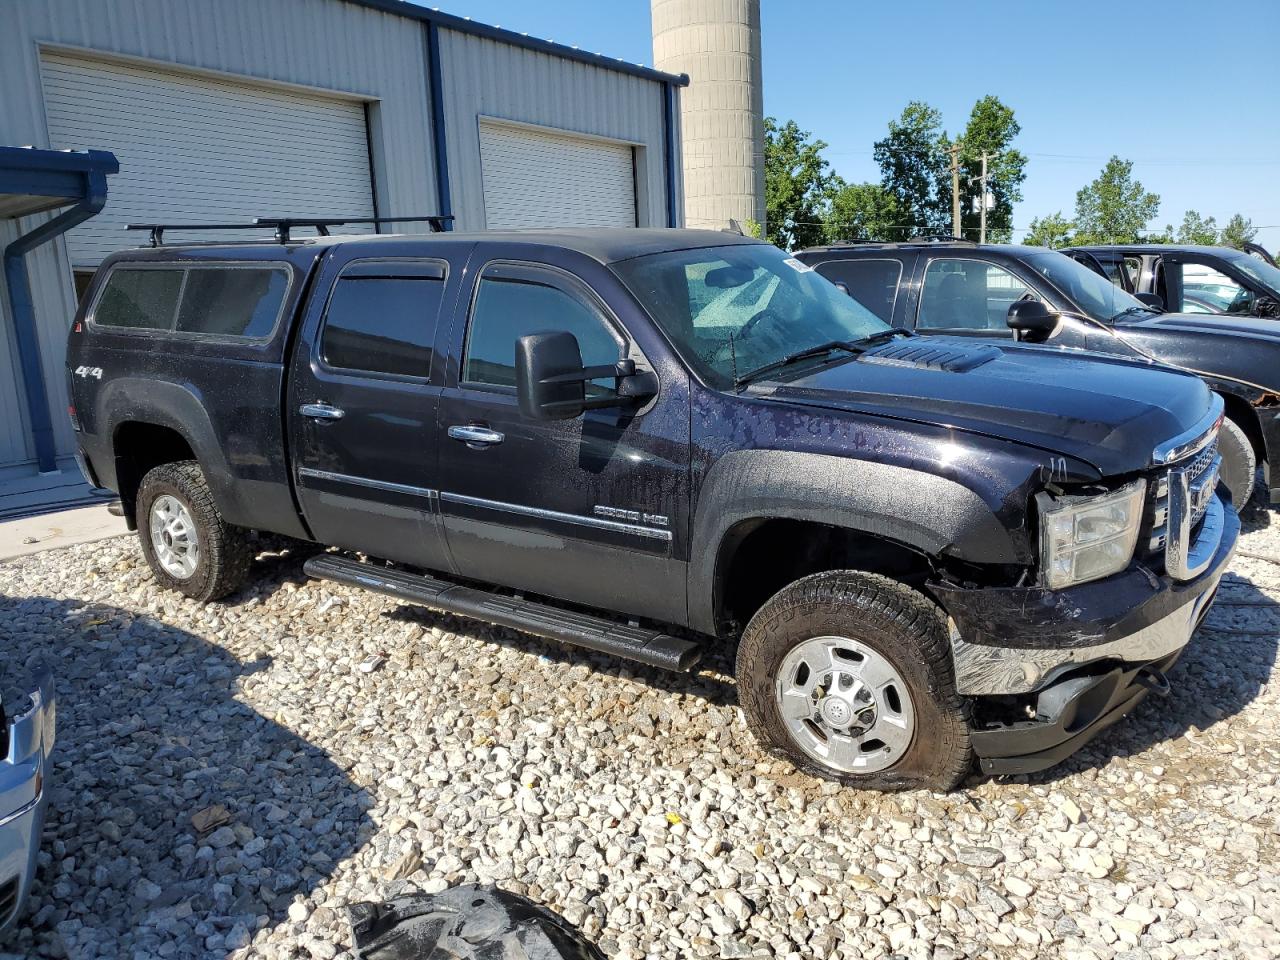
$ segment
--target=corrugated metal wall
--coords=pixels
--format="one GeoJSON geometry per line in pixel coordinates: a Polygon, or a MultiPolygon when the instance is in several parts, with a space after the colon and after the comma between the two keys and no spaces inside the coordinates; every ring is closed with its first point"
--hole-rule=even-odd
{"type": "MultiPolygon", "coordinates": [[[[420,21],[334,0],[2,0],[4,29],[0,33],[0,144],[60,148],[49,141],[40,66],[41,50],[116,57],[168,67],[354,95],[368,100],[370,148],[379,212],[385,216],[438,212],[430,108],[427,29],[420,21]]],[[[637,206],[640,225],[665,225],[663,83],[443,28],[439,29],[452,201],[458,230],[485,226],[477,125],[483,115],[637,143],[637,206]]],[[[60,453],[71,453],[74,441],[65,416],[63,360],[66,330],[75,305],[66,245],[59,239],[27,257],[41,334],[43,361],[60,453]]],[[[0,436],[0,468],[31,457],[8,313],[0,321],[0,436]]],[[[20,231],[12,221],[0,221],[0,245],[11,241],[20,231]]],[[[37,223],[33,217],[20,224],[25,231],[37,223]]],[[[92,145],[110,151],[111,143],[92,145]]]]}
{"type": "Polygon", "coordinates": [[[480,162],[479,117],[487,116],[646,145],[636,149],[638,222],[641,227],[667,225],[663,149],[664,86],[658,82],[450,30],[441,30],[440,39],[449,166],[455,214],[462,229],[484,227],[483,190],[480,162]]]}

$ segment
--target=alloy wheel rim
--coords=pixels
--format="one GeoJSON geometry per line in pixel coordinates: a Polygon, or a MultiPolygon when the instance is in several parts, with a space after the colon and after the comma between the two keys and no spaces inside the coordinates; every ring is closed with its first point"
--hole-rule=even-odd
{"type": "Polygon", "coordinates": [[[791,740],[809,757],[840,773],[873,773],[897,763],[910,747],[915,731],[914,707],[905,680],[889,660],[867,645],[846,637],[822,636],[803,641],[787,653],[782,662],[775,685],[776,704],[791,740]]]}
{"type": "Polygon", "coordinates": [[[193,518],[185,505],[173,495],[162,495],[152,503],[149,520],[151,542],[158,561],[164,571],[177,579],[188,579],[193,575],[199,563],[200,547],[193,518]]]}

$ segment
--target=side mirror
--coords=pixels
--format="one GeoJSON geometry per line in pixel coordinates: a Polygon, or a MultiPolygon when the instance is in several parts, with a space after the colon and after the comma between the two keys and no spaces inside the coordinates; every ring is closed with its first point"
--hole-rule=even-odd
{"type": "Polygon", "coordinates": [[[849,287],[843,282],[837,281],[833,284],[840,292],[847,296],[852,296],[849,287]]]}
{"type": "Polygon", "coordinates": [[[1009,307],[1006,319],[1007,326],[1013,330],[1017,340],[1026,342],[1039,343],[1046,341],[1056,334],[1061,323],[1061,315],[1039,300],[1018,300],[1009,307]]]}
{"type": "Polygon", "coordinates": [[[1253,310],[1254,315],[1263,318],[1273,318],[1280,317],[1280,302],[1273,298],[1264,296],[1258,298],[1255,302],[1253,310]]]}
{"type": "Polygon", "coordinates": [[[583,368],[579,344],[574,335],[565,330],[527,335],[516,340],[515,355],[516,391],[521,414],[531,419],[547,421],[573,419],[590,409],[601,409],[641,403],[657,394],[659,385],[655,373],[636,370],[634,360],[625,359],[613,364],[583,368]],[[590,399],[586,398],[586,383],[592,380],[615,377],[616,391],[614,395],[590,399]]]}
{"type": "Polygon", "coordinates": [[[1133,294],[1134,298],[1145,305],[1151,307],[1160,312],[1164,312],[1166,308],[1163,300],[1158,294],[1141,292],[1133,294]]]}

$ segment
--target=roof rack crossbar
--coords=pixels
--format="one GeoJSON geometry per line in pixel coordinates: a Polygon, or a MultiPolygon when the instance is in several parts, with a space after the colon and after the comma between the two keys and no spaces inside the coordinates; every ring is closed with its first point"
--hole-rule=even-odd
{"type": "Polygon", "coordinates": [[[924,241],[962,243],[976,246],[978,244],[974,241],[963,237],[939,233],[928,233],[915,236],[906,242],[913,243],[924,241]]]}
{"type": "Polygon", "coordinates": [[[128,224],[125,230],[145,230],[149,232],[149,246],[155,247],[163,246],[165,230],[200,231],[251,230],[269,228],[274,230],[276,242],[283,243],[291,242],[292,229],[303,227],[315,229],[318,236],[330,236],[330,228],[344,225],[424,222],[428,224],[431,232],[444,232],[455,219],[452,215],[427,215],[399,217],[347,217],[279,218],[260,217],[249,223],[170,223],[128,224]]]}

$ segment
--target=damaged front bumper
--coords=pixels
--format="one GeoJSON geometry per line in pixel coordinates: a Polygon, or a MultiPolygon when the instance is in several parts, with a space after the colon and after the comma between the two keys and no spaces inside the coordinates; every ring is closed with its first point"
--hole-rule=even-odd
{"type": "Polygon", "coordinates": [[[934,590],[954,622],[952,645],[957,691],[978,699],[971,739],[987,773],[1023,773],[1043,769],[1061,761],[1129,712],[1152,690],[1165,687],[1164,672],[1174,664],[1205,616],[1238,540],[1240,525],[1236,512],[1220,497],[1214,498],[1192,551],[1213,552],[1203,572],[1192,580],[1178,581],[1139,566],[1102,580],[1058,591],[1038,587],[967,589],[936,585],[934,590]]]}
{"type": "Polygon", "coordinates": [[[54,743],[56,720],[56,705],[51,674],[43,673],[30,697],[30,704],[26,710],[13,718],[7,729],[7,748],[0,759],[0,932],[14,924],[27,898],[35,872],[47,798],[45,780],[50,752],[54,743]]]}

